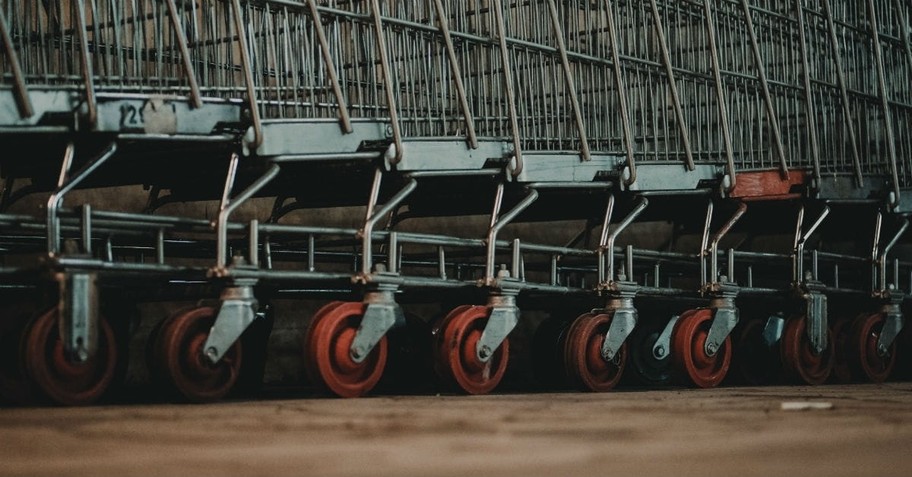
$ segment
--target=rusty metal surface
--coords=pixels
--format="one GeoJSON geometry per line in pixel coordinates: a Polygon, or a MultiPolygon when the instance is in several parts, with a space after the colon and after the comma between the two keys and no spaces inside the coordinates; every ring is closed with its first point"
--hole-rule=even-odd
{"type": "Polygon", "coordinates": [[[205,406],[145,405],[60,409],[0,409],[0,475],[197,475],[354,475],[391,476],[466,475],[805,475],[908,475],[912,465],[912,383],[880,385],[743,388],[617,392],[598,394],[535,394],[527,395],[384,397],[353,400],[327,399],[275,399],[252,402],[229,402],[205,406]],[[805,411],[782,411],[782,403],[811,402],[816,406],[788,405],[805,411]]]}

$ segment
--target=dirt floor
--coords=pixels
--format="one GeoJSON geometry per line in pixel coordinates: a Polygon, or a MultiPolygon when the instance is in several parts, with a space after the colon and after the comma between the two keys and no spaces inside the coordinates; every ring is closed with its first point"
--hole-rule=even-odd
{"type": "Polygon", "coordinates": [[[0,408],[0,475],[107,476],[136,475],[276,475],[465,476],[670,475],[679,476],[737,475],[912,476],[912,383],[899,384],[808,387],[728,388],[709,390],[676,389],[652,391],[624,391],[601,394],[504,394],[479,397],[445,396],[374,397],[351,400],[306,398],[227,402],[211,405],[142,404],[77,408],[0,408]],[[782,403],[831,404],[829,409],[786,411],[782,403]]]}

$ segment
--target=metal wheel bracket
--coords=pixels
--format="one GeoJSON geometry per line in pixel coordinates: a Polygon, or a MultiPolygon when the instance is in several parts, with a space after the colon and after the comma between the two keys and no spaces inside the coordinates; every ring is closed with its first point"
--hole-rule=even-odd
{"type": "Polygon", "coordinates": [[[877,344],[877,351],[880,356],[885,356],[889,354],[889,349],[904,326],[903,316],[898,305],[887,305],[887,310],[884,311],[885,319],[877,344]]]}
{"type": "Polygon", "coordinates": [[[766,323],[762,332],[762,337],[767,346],[772,347],[776,345],[781,339],[784,329],[786,320],[782,316],[774,315],[768,318],[766,323]]]}
{"type": "Polygon", "coordinates": [[[714,356],[722,346],[724,342],[738,323],[739,315],[737,307],[732,306],[713,308],[713,320],[711,325],[705,342],[704,349],[708,356],[714,356]]]}
{"type": "Polygon", "coordinates": [[[680,315],[674,315],[670,320],[656,340],[655,344],[653,346],[653,355],[656,359],[661,360],[669,356],[670,352],[670,348],[671,336],[676,324],[680,320],[680,315]]]}
{"type": "Polygon", "coordinates": [[[476,357],[481,363],[486,363],[492,358],[496,351],[516,326],[519,320],[519,310],[515,303],[515,296],[509,295],[492,296],[489,302],[490,314],[482,335],[476,345],[476,357]]]}
{"type": "Polygon", "coordinates": [[[609,329],[602,346],[601,351],[602,357],[607,361],[612,361],[620,350],[622,346],[637,324],[637,310],[631,306],[629,307],[619,308],[612,311],[612,320],[609,329]]]}
{"type": "Polygon", "coordinates": [[[93,273],[59,273],[57,277],[61,298],[58,304],[60,317],[59,332],[64,345],[64,350],[70,358],[77,362],[84,362],[96,354],[98,343],[98,307],[97,276],[93,273]]]}
{"type": "Polygon", "coordinates": [[[637,311],[633,305],[633,300],[636,295],[638,288],[637,284],[633,282],[612,282],[612,296],[604,311],[612,314],[612,320],[601,348],[602,357],[607,361],[613,360],[626,340],[631,334],[637,323],[638,316],[637,311]]]}
{"type": "Polygon", "coordinates": [[[828,346],[827,297],[823,293],[815,292],[807,292],[803,297],[806,302],[807,330],[806,330],[811,346],[815,353],[819,354],[824,352],[828,346]]]}
{"type": "Polygon", "coordinates": [[[206,357],[213,364],[218,363],[235,342],[257,317],[258,303],[253,293],[253,285],[245,283],[227,287],[222,291],[218,313],[215,321],[210,331],[203,349],[206,357]]]}
{"type": "Polygon", "coordinates": [[[366,307],[365,312],[350,348],[350,356],[354,362],[359,363],[364,361],[388,331],[398,326],[404,326],[405,322],[404,312],[399,304],[394,301],[393,295],[396,287],[385,287],[376,291],[368,292],[365,297],[366,307]]]}

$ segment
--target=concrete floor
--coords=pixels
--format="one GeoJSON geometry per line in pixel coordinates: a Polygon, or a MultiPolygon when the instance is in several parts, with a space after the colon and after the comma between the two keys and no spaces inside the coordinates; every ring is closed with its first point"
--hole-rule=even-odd
{"type": "Polygon", "coordinates": [[[79,408],[0,408],[0,475],[107,476],[138,475],[243,475],[406,476],[669,475],[680,476],[735,475],[912,476],[912,383],[877,385],[656,390],[615,392],[603,394],[528,394],[524,395],[375,397],[351,400],[305,398],[226,402],[212,405],[126,405],[79,408]],[[782,402],[832,403],[829,410],[782,411],[782,402]]]}

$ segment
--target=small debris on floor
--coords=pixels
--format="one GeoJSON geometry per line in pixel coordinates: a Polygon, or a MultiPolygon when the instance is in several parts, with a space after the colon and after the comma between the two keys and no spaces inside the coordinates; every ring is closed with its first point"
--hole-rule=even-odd
{"type": "Polygon", "coordinates": [[[833,404],[830,402],[817,402],[795,401],[785,401],[781,403],[781,411],[794,411],[817,410],[828,410],[833,409],[833,404]]]}

